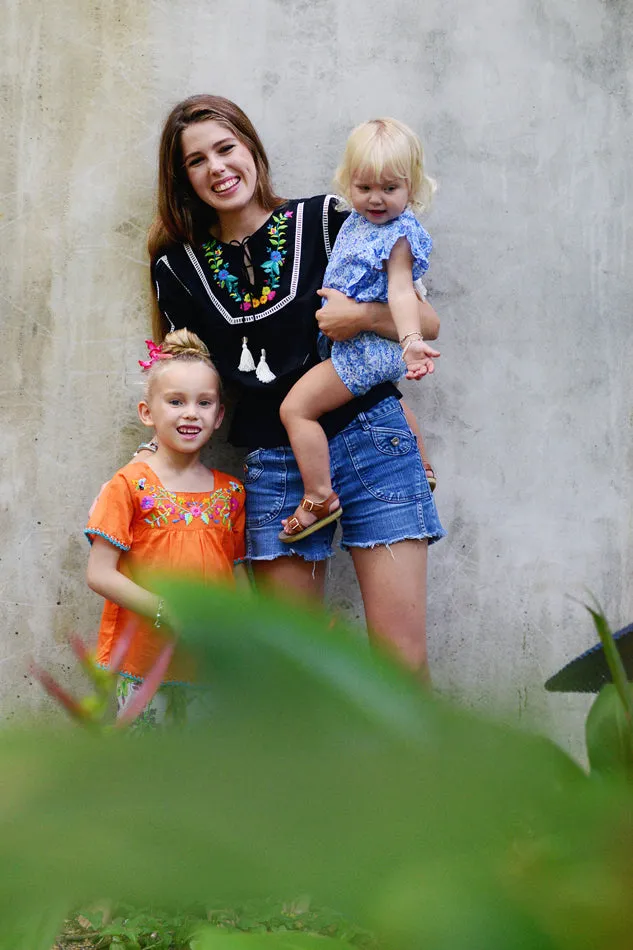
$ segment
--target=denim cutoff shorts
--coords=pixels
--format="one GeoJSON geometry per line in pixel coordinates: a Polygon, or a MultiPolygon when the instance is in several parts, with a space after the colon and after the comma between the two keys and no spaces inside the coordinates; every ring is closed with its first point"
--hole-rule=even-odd
{"type": "Polygon", "coordinates": [[[250,560],[273,560],[280,556],[299,555],[308,561],[320,561],[332,556],[332,541],[338,524],[342,531],[340,546],[344,550],[354,547],[369,548],[410,539],[428,539],[430,544],[445,536],[426,477],[415,438],[396,397],[388,397],[366,412],[362,412],[329,442],[332,484],[339,497],[343,511],[342,518],[294,544],[279,542],[278,535],[282,528],[281,519],[292,515],[303,495],[302,480],[290,447],[256,449],[244,459],[244,481],[246,488],[246,557],[250,560]]]}

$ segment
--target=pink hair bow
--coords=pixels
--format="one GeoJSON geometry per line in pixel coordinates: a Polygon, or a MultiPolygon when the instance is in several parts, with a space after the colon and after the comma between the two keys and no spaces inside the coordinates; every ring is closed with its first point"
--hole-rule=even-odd
{"type": "Polygon", "coordinates": [[[170,354],[163,354],[161,344],[156,344],[151,340],[145,340],[149,354],[149,358],[147,361],[139,360],[139,365],[144,369],[148,369],[156,362],[162,359],[169,358],[170,354]]]}

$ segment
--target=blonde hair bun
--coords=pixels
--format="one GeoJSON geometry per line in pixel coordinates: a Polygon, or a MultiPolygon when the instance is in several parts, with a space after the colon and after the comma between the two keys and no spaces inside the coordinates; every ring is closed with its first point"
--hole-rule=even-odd
{"type": "Polygon", "coordinates": [[[186,328],[182,328],[168,333],[161,344],[156,349],[156,354],[150,353],[150,363],[142,363],[146,398],[150,396],[156,378],[163,370],[174,362],[201,362],[210,368],[217,377],[220,396],[222,399],[223,393],[221,378],[211,358],[209,350],[203,341],[194,333],[186,328]]]}
{"type": "Polygon", "coordinates": [[[205,361],[211,362],[210,353],[207,347],[201,339],[194,333],[186,328],[182,328],[171,332],[166,335],[161,345],[162,353],[168,356],[179,358],[184,358],[189,357],[205,361]]]}
{"type": "Polygon", "coordinates": [[[352,179],[359,174],[367,174],[379,182],[386,172],[397,178],[406,180],[410,194],[409,204],[414,212],[420,213],[428,209],[437,186],[434,180],[426,175],[424,168],[424,153],[420,139],[409,126],[398,120],[388,117],[369,120],[356,127],[348,138],[341,163],[335,174],[335,188],[350,204],[352,179]]]}

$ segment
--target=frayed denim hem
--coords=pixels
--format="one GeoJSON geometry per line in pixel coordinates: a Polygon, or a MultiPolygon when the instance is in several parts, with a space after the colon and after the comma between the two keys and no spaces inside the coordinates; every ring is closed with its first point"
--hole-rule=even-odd
{"type": "Polygon", "coordinates": [[[247,555],[247,559],[250,564],[262,561],[273,561],[283,557],[288,557],[294,555],[300,556],[304,560],[309,563],[314,563],[329,560],[335,556],[335,552],[331,552],[327,554],[319,556],[311,555],[307,555],[289,546],[289,550],[281,552],[277,552],[270,555],[251,556],[247,555]]]}
{"type": "Polygon", "coordinates": [[[443,533],[431,535],[416,534],[418,535],[406,534],[401,537],[369,542],[353,542],[345,543],[342,538],[339,542],[339,546],[342,551],[349,553],[351,548],[368,549],[372,549],[378,547],[385,547],[389,549],[394,545],[404,541],[412,540],[415,541],[428,541],[429,546],[435,543],[447,535],[444,530],[443,533]]]}

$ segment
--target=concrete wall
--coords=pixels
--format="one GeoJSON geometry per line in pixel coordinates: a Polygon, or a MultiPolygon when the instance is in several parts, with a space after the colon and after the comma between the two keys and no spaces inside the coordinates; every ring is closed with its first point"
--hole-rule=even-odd
{"type": "MultiPolygon", "coordinates": [[[[594,639],[584,610],[565,595],[595,591],[616,625],[633,620],[631,508],[633,400],[631,386],[631,47],[633,14],[625,0],[485,0],[310,0],[144,0],[61,0],[47,5],[31,0],[4,0],[2,71],[2,280],[0,535],[2,592],[0,706],[7,716],[42,701],[24,671],[33,653],[57,671],[70,663],[63,639],[69,631],[94,632],[100,606],[82,580],[87,550],[81,531],[87,507],[100,483],[125,461],[138,440],[136,367],[147,325],[147,264],[143,242],[152,211],[157,139],[162,119],[175,100],[206,90],[232,97],[251,115],[270,152],[278,190],[291,196],[325,191],[349,128],[370,115],[395,114],[420,130],[440,189],[427,225],[436,240],[428,288],[443,319],[440,365],[434,378],[405,388],[420,414],[439,479],[437,498],[450,537],[430,552],[429,636],[436,681],[446,691],[465,693],[477,704],[502,704],[518,715],[541,719],[559,739],[577,745],[584,700],[545,696],[540,685],[547,675],[594,639]]],[[[362,613],[349,559],[339,555],[333,567],[332,596],[353,617],[362,613]]],[[[223,450],[221,464],[237,465],[223,450]]]]}

